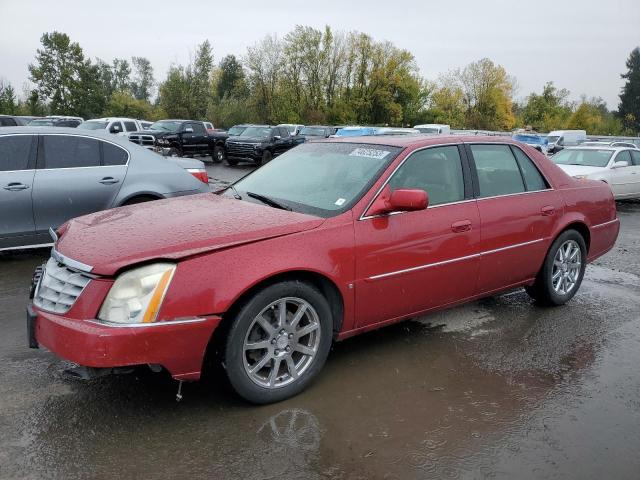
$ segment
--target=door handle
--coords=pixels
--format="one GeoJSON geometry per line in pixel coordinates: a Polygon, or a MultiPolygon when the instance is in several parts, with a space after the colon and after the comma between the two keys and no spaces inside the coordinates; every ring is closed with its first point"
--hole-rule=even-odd
{"type": "Polygon", "coordinates": [[[552,206],[545,206],[541,208],[541,214],[544,216],[550,216],[554,215],[555,211],[555,208],[552,206]]]}
{"type": "Polygon", "coordinates": [[[22,183],[16,182],[12,182],[3,187],[5,190],[12,191],[19,191],[24,190],[29,188],[29,186],[22,183]]]}
{"type": "Polygon", "coordinates": [[[472,228],[472,224],[470,220],[461,220],[463,221],[458,221],[453,223],[451,226],[451,230],[456,233],[464,232],[466,231],[470,231],[472,228]]]}
{"type": "Polygon", "coordinates": [[[111,185],[119,182],[119,180],[112,177],[104,177],[98,182],[105,185],[111,185]]]}

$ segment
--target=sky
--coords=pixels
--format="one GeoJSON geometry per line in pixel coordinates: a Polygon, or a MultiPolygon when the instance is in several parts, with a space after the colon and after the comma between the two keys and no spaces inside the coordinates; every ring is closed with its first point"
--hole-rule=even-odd
{"type": "Polygon", "coordinates": [[[159,0],[143,2],[0,0],[0,80],[9,81],[19,93],[28,79],[28,64],[33,61],[42,33],[56,30],[66,33],[82,47],[86,56],[106,60],[141,56],[150,58],[158,80],[162,80],[172,63],[187,64],[198,43],[208,39],[212,42],[216,62],[228,53],[243,56],[247,48],[266,35],[274,33],[281,37],[299,24],[322,28],[328,24],[335,30],[366,32],[378,40],[386,40],[412,52],[422,75],[434,81],[441,74],[485,57],[503,66],[517,81],[516,99],[522,99],[532,91],[539,92],[547,81],[553,81],[557,87],[571,90],[571,100],[578,100],[581,95],[604,98],[611,110],[617,108],[625,63],[632,49],[640,45],[640,0],[551,0],[509,1],[488,0],[418,1],[410,0],[377,2],[373,0],[267,1],[244,0],[240,2],[159,0]]]}

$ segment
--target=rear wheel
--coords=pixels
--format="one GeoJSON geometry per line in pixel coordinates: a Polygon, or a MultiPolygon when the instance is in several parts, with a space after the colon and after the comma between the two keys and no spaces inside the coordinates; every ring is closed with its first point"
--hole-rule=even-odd
{"type": "Polygon", "coordinates": [[[238,165],[238,160],[234,158],[231,158],[227,156],[226,159],[226,161],[227,165],[232,166],[234,166],[238,165]]]}
{"type": "Polygon", "coordinates": [[[156,200],[159,199],[154,197],[148,196],[137,196],[139,197],[134,197],[129,199],[122,204],[124,206],[142,203],[156,200]]]}
{"type": "Polygon", "coordinates": [[[225,155],[224,148],[220,146],[215,146],[212,155],[212,159],[214,163],[220,163],[224,161],[225,159],[225,155]]]}
{"type": "Polygon", "coordinates": [[[332,321],[331,310],[325,297],[311,285],[298,281],[286,281],[268,287],[254,295],[238,312],[228,334],[224,357],[227,374],[232,386],[242,397],[251,402],[261,404],[276,402],[293,396],[303,391],[317,375],[325,363],[332,341],[332,321]]]}
{"type": "Polygon", "coordinates": [[[574,230],[567,230],[558,236],[552,245],[534,284],[524,289],[531,297],[543,304],[555,306],[564,304],[574,296],[580,287],[586,267],[586,244],[581,234],[574,230]]]}

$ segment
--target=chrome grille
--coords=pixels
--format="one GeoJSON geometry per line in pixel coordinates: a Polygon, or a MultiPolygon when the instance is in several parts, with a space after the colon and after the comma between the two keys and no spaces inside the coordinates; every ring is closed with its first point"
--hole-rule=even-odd
{"type": "Polygon", "coordinates": [[[227,154],[231,156],[242,156],[252,154],[254,151],[254,144],[248,144],[232,142],[227,142],[226,146],[227,154]]]}
{"type": "Polygon", "coordinates": [[[34,305],[41,309],[55,313],[62,314],[66,313],[73,305],[78,297],[86,286],[90,281],[91,277],[59,263],[54,259],[50,258],[45,267],[45,271],[36,287],[34,299],[34,305]]]}
{"type": "Polygon", "coordinates": [[[129,140],[140,145],[145,146],[153,146],[155,142],[155,138],[153,135],[143,134],[129,134],[129,140]]]}

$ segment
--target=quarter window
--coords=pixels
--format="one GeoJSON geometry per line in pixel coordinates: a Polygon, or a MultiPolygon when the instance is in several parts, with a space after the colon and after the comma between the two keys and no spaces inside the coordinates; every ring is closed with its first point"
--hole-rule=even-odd
{"type": "Polygon", "coordinates": [[[429,205],[437,205],[464,200],[464,180],[460,155],[457,146],[447,146],[430,148],[413,153],[394,174],[389,183],[391,190],[402,189],[418,189],[426,191],[429,197],[429,205]]]}
{"type": "Polygon", "coordinates": [[[103,163],[105,166],[109,166],[126,165],[128,157],[128,153],[124,149],[107,142],[102,142],[103,150],[103,163]]]}
{"type": "Polygon", "coordinates": [[[9,171],[26,170],[28,166],[33,138],[29,135],[20,135],[16,136],[0,136],[0,171],[9,171]]]}
{"type": "Polygon", "coordinates": [[[94,139],[76,136],[52,135],[43,135],[44,155],[44,167],[49,169],[58,168],[93,167],[100,166],[100,153],[99,142],[94,139]]]}
{"type": "Polygon", "coordinates": [[[536,191],[548,189],[548,185],[533,162],[523,151],[516,147],[512,147],[512,148],[525,181],[527,191],[536,191]]]}
{"type": "Polygon", "coordinates": [[[508,145],[497,145],[471,145],[470,147],[473,154],[479,183],[480,195],[483,198],[525,192],[525,187],[521,173],[515,158],[508,145]]]}

